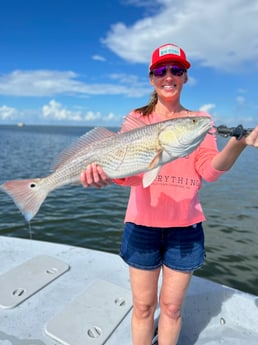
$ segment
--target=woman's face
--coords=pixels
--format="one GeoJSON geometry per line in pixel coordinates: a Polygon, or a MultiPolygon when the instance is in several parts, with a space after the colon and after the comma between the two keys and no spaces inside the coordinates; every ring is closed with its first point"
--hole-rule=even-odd
{"type": "Polygon", "coordinates": [[[150,83],[155,89],[159,97],[164,99],[168,101],[180,98],[180,94],[183,87],[183,84],[187,82],[187,73],[185,68],[178,63],[172,62],[168,63],[159,65],[153,69],[150,73],[150,83]]]}

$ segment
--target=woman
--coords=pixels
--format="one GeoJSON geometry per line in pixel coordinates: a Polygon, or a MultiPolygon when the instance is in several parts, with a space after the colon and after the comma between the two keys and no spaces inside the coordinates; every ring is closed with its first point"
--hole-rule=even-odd
{"type": "MultiPolygon", "coordinates": [[[[202,222],[206,219],[199,201],[198,194],[203,179],[211,182],[216,180],[226,171],[230,169],[238,157],[247,145],[258,146],[258,126],[249,136],[238,141],[234,138],[230,139],[222,151],[218,152],[215,136],[207,135],[196,151],[186,157],[178,159],[162,167],[158,177],[148,188],[142,188],[142,175],[121,179],[113,180],[118,184],[131,187],[131,191],[125,218],[125,227],[121,247],[121,256],[129,265],[130,277],[133,299],[132,336],[134,345],[151,345],[154,331],[154,314],[158,301],[160,304],[159,334],[158,339],[159,345],[176,345],[181,327],[181,307],[194,270],[202,266],[205,256],[202,222]],[[162,283],[158,300],[158,281],[162,271],[162,283]]],[[[181,92],[188,78],[187,71],[190,67],[184,51],[179,47],[173,44],[167,44],[158,48],[153,52],[149,72],[150,83],[154,88],[154,92],[148,105],[135,110],[131,114],[148,124],[193,114],[182,105],[180,101],[181,92]]],[[[92,186],[101,187],[112,182],[98,165],[92,164],[81,174],[81,182],[85,187],[92,186]]],[[[200,112],[193,112],[201,116],[208,114],[200,112]]]]}

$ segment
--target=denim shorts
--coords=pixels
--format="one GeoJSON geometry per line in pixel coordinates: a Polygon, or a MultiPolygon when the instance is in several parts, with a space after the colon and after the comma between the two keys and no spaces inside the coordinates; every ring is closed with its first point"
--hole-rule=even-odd
{"type": "Polygon", "coordinates": [[[187,227],[181,227],[161,228],[149,227],[133,224],[135,223],[126,223],[123,235],[120,251],[120,255],[127,264],[133,267],[146,270],[152,270],[160,267],[163,265],[175,270],[185,272],[191,272],[202,266],[205,258],[204,239],[204,235],[202,223],[195,224],[187,227]]]}

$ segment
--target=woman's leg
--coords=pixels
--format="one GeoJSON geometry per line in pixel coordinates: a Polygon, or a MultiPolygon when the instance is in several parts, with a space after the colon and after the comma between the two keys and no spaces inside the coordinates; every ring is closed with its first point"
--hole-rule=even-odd
{"type": "Polygon", "coordinates": [[[154,313],[156,309],[158,296],[158,280],[160,272],[160,268],[153,270],[143,270],[130,267],[130,278],[132,290],[133,298],[133,305],[132,328],[132,335],[133,345],[151,345],[154,331],[154,313]]]}
{"type": "Polygon", "coordinates": [[[175,271],[163,265],[163,276],[162,285],[160,293],[160,316],[158,328],[158,345],[176,345],[180,333],[181,327],[181,309],[187,289],[189,285],[191,279],[192,273],[175,271]]]}

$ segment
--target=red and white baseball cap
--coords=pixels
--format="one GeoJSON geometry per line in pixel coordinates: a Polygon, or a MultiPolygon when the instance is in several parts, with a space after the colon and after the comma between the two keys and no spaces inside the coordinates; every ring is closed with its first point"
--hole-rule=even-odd
{"type": "Polygon", "coordinates": [[[191,65],[189,61],[187,61],[186,55],[182,48],[178,47],[177,45],[168,43],[161,46],[160,47],[153,51],[151,63],[149,68],[151,72],[151,70],[160,64],[168,62],[178,62],[183,65],[186,69],[189,69],[191,65]]]}

